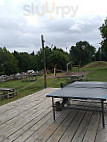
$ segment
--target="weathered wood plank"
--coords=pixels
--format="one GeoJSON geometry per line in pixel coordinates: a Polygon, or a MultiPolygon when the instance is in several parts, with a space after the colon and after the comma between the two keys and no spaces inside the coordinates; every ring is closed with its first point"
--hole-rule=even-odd
{"type": "MultiPolygon", "coordinates": [[[[50,130],[52,134],[52,130],[55,129],[55,125],[58,125],[58,121],[59,123],[63,123],[62,122],[64,118],[65,115],[65,117],[70,113],[65,110],[60,112],[61,113],[60,117],[57,117],[55,122],[54,122],[52,117],[50,118],[52,119],[50,119],[36,131],[34,131],[36,132],[32,134],[34,135],[31,135],[28,139],[24,140],[27,142],[31,141],[29,142],[39,141],[39,139],[43,139],[45,136],[45,138],[49,136],[50,135],[50,131],[49,133],[46,133],[46,132],[48,128],[48,132],[50,130]]],[[[57,115],[55,116],[57,116],[59,112],[55,114],[57,115]]]]}
{"type": "MultiPolygon", "coordinates": [[[[53,128],[50,128],[50,126],[44,131],[43,132],[41,135],[43,136],[41,137],[40,137],[35,141],[41,142],[42,141],[43,142],[48,141],[49,138],[49,142],[50,140],[52,142],[53,138],[55,142],[56,141],[57,142],[58,136],[59,133],[63,132],[65,126],[65,130],[67,126],[68,128],[68,126],[75,116],[76,116],[77,112],[78,111],[73,111],[73,110],[67,115],[63,114],[65,115],[62,117],[60,117],[60,119],[51,125],[53,125],[53,128]]],[[[69,112],[67,109],[66,112],[69,112]]]]}
{"type": "Polygon", "coordinates": [[[31,103],[35,101],[39,101],[37,100],[41,101],[39,100],[43,101],[43,98],[46,99],[45,94],[48,94],[46,93],[51,92],[55,90],[55,88],[48,88],[43,90],[30,95],[22,98],[18,100],[7,104],[2,106],[0,106],[0,115],[5,113],[6,112],[11,110],[12,109],[13,111],[13,108],[18,108],[16,107],[22,106],[26,104],[31,103]]]}
{"type": "Polygon", "coordinates": [[[92,112],[87,112],[85,116],[84,117],[84,118],[81,123],[79,127],[78,128],[78,129],[75,134],[72,140],[72,142],[82,142],[83,139],[88,128],[88,125],[92,116],[92,112]]]}
{"type": "MultiPolygon", "coordinates": [[[[5,137],[6,137],[10,135],[19,129],[21,129],[19,128],[24,126],[22,125],[26,125],[24,124],[28,123],[37,117],[37,120],[39,120],[38,116],[41,115],[43,118],[45,114],[46,113],[43,113],[46,109],[47,113],[48,113],[49,110],[50,112],[52,108],[48,109],[49,105],[51,105],[51,104],[50,100],[48,103],[48,99],[46,99],[45,95],[44,98],[45,96],[45,100],[43,103],[41,99],[41,103],[35,106],[35,107],[36,108],[32,107],[31,103],[29,104],[31,108],[28,110],[31,110],[31,112],[30,112],[26,110],[25,112],[25,110],[19,115],[11,120],[8,120],[7,122],[0,126],[1,127],[0,130],[1,131],[0,134],[2,133],[4,138],[5,137]],[[41,114],[42,113],[42,116],[41,114]],[[5,133],[6,132],[8,133],[5,133]]],[[[47,89],[46,94],[48,91],[47,89]]],[[[26,106],[25,107],[26,109],[26,106]]],[[[33,123],[34,125],[34,122],[33,123]]]]}
{"type": "Polygon", "coordinates": [[[8,136],[12,134],[12,133],[16,133],[13,135],[17,134],[18,129],[20,132],[21,127],[23,130],[23,126],[25,129],[26,124],[27,125],[33,124],[31,125],[36,124],[34,123],[42,117],[44,117],[45,113],[47,114],[48,111],[51,111],[48,106],[41,106],[40,108],[35,110],[35,113],[34,110],[30,116],[27,116],[27,113],[25,116],[21,117],[20,117],[16,120],[19,120],[15,123],[13,123],[15,125],[12,125],[12,123],[9,125],[9,123],[6,127],[2,128],[0,133],[4,134],[5,132],[6,131],[7,131],[6,135],[8,136]]]}
{"type": "Polygon", "coordinates": [[[41,109],[45,108],[48,101],[44,101],[44,103],[39,104],[33,107],[32,107],[24,112],[20,114],[16,117],[10,120],[5,123],[4,122],[1,126],[0,124],[0,133],[2,129],[2,133],[4,129],[5,130],[11,129],[12,125],[13,123],[15,128],[15,125],[19,125],[21,121],[21,124],[23,120],[24,122],[22,123],[25,123],[25,120],[33,118],[34,115],[34,118],[36,114],[37,116],[38,112],[40,112],[41,109]]]}
{"type": "Polygon", "coordinates": [[[83,140],[83,142],[94,142],[95,140],[98,127],[100,116],[100,114],[99,113],[95,113],[92,115],[91,122],[90,120],[89,126],[87,130],[86,134],[83,140]]]}
{"type": "MultiPolygon", "coordinates": [[[[38,103],[42,103],[42,100],[44,100],[44,101],[47,100],[44,94],[43,97],[45,97],[45,99],[42,98],[42,95],[41,98],[42,100],[39,99],[37,100],[37,98],[36,98],[36,101],[31,102],[31,101],[28,102],[26,103],[23,102],[23,104],[22,105],[18,105],[16,108],[14,108],[6,112],[5,112],[4,113],[0,115],[0,125],[6,122],[9,120],[13,119],[14,117],[17,117],[19,114],[23,113],[23,112],[36,105],[38,105],[38,103]]],[[[38,98],[40,98],[40,96],[38,98]]],[[[29,100],[31,100],[30,98],[29,100]]],[[[49,98],[48,98],[49,99],[49,98]]]]}
{"type": "MultiPolygon", "coordinates": [[[[14,127],[14,126],[9,130],[10,129],[6,130],[6,134],[4,133],[2,134],[6,135],[4,136],[10,139],[11,141],[15,139],[21,135],[28,129],[32,126],[34,125],[44,117],[46,117],[44,116],[48,114],[46,113],[48,113],[52,110],[50,109],[49,108],[47,112],[43,112],[42,110],[41,112],[38,116],[33,119],[27,119],[29,120],[25,119],[25,123],[23,120],[22,123],[20,121],[19,126],[15,127],[17,126],[14,127]]],[[[44,108],[45,111],[48,109],[46,107],[46,109],[44,108]]],[[[3,138],[2,142],[4,140],[3,138]]]]}
{"type": "Polygon", "coordinates": [[[42,102],[34,102],[31,104],[23,105],[23,107],[19,106],[17,109],[13,109],[13,112],[12,110],[7,112],[7,113],[2,114],[0,117],[0,125],[4,123],[9,121],[10,120],[16,118],[14,117],[18,117],[18,115],[22,114],[24,112],[30,111],[28,110],[32,108],[33,110],[33,106],[35,108],[36,106],[37,108],[39,104],[42,104],[42,102]]]}
{"type": "Polygon", "coordinates": [[[107,127],[106,125],[105,129],[101,129],[101,130],[97,132],[97,134],[95,142],[107,142],[107,127]]]}
{"type": "MultiPolygon", "coordinates": [[[[79,111],[78,115],[77,115],[73,121],[71,122],[69,126],[65,132],[64,134],[63,132],[63,136],[62,134],[57,141],[62,142],[66,142],[64,141],[69,142],[70,142],[76,131],[77,131],[78,127],[80,124],[82,120],[83,119],[86,112],[84,111],[79,111]]],[[[55,137],[54,139],[50,139],[53,141],[54,141],[55,137]]],[[[47,141],[50,142],[50,141],[51,140],[47,141]]],[[[52,135],[52,137],[53,137],[53,136],[52,135]]]]}
{"type": "MultiPolygon", "coordinates": [[[[52,112],[49,114],[49,117],[47,117],[48,115],[45,115],[47,116],[42,119],[43,120],[38,121],[35,125],[31,125],[33,126],[28,129],[28,130],[23,133],[23,135],[22,135],[14,141],[19,142],[22,140],[22,141],[26,141],[29,137],[32,137],[32,134],[33,136],[35,132],[35,137],[38,132],[39,134],[41,129],[42,131],[41,127],[42,129],[44,125],[45,127],[46,123],[48,126],[48,122],[49,122],[53,123],[53,119],[52,112]]],[[[57,113],[56,118],[56,119],[60,117],[58,116],[60,116],[64,113],[57,113]]]]}
{"type": "Polygon", "coordinates": [[[102,125],[102,120],[101,118],[99,122],[97,134],[95,142],[107,142],[107,112],[105,115],[105,128],[103,130],[102,125]]]}

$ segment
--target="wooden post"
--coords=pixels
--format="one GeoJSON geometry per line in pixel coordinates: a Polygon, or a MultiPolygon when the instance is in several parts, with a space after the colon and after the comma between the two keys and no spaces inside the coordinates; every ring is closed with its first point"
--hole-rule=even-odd
{"type": "Polygon", "coordinates": [[[43,57],[44,69],[44,88],[47,88],[46,75],[46,59],[45,54],[44,43],[44,39],[42,34],[41,37],[42,47],[43,53],[43,57]]]}

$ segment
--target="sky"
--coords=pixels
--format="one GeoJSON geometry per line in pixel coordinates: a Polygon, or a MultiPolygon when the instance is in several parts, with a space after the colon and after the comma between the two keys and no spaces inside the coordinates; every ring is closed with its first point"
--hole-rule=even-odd
{"type": "Polygon", "coordinates": [[[4,47],[5,46],[11,53],[15,50],[19,52],[26,52],[31,53],[33,50],[35,53],[40,50],[41,46],[41,35],[44,35],[45,45],[51,47],[52,44],[57,47],[62,48],[66,51],[69,51],[70,47],[76,44],[77,42],[82,41],[87,41],[98,49],[99,46],[100,48],[100,44],[99,44],[102,40],[101,34],[99,28],[104,22],[107,16],[107,1],[105,0],[65,0],[12,0],[0,0],[0,47],[4,47]]]}

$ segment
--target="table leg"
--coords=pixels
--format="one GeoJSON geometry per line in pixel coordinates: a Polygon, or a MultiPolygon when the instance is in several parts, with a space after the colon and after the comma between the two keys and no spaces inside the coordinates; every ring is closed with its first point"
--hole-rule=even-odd
{"type": "Polygon", "coordinates": [[[53,112],[53,116],[55,122],[55,112],[54,101],[54,97],[52,97],[52,102],[53,112]]]}
{"type": "Polygon", "coordinates": [[[104,117],[104,102],[105,101],[101,100],[102,110],[102,122],[103,128],[105,128],[105,124],[104,117]]]}

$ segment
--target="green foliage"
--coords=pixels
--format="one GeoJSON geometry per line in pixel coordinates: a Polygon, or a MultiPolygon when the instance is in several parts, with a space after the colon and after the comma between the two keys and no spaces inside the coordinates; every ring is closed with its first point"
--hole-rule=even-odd
{"type": "MultiPolygon", "coordinates": [[[[0,74],[7,74],[6,68],[8,67],[5,66],[11,66],[12,68],[16,67],[16,69],[14,69],[13,73],[16,73],[17,71],[18,66],[18,62],[16,58],[15,58],[13,54],[12,54],[4,47],[5,48],[0,48],[0,74]],[[10,63],[12,65],[9,65],[10,63]],[[7,63],[8,65],[6,65],[7,63]]],[[[8,74],[10,74],[9,71],[8,74]]],[[[10,69],[8,69],[8,70],[9,70],[10,69]]]]}
{"type": "Polygon", "coordinates": [[[103,40],[101,43],[102,46],[101,49],[104,60],[106,60],[107,62],[107,20],[106,18],[103,25],[102,23],[102,27],[101,25],[100,30],[103,40]]]}
{"type": "MultiPolygon", "coordinates": [[[[36,71],[43,70],[44,66],[43,65],[43,53],[41,48],[35,55],[34,51],[30,54],[29,54],[26,52],[20,52],[14,51],[14,53],[10,53],[6,48],[0,48],[0,73],[3,74],[8,74],[6,75],[14,74],[18,72],[26,72],[28,70],[32,70],[36,71]]],[[[46,62],[47,69],[53,71],[54,66],[55,67],[59,70],[66,70],[66,64],[70,61],[69,56],[69,54],[65,52],[61,49],[55,47],[52,49],[46,46],[45,48],[46,62]]]]}
{"type": "Polygon", "coordinates": [[[68,54],[61,49],[53,49],[51,54],[49,56],[49,62],[51,69],[55,68],[55,67],[59,70],[66,70],[66,65],[70,60],[68,54]]]}
{"type": "Polygon", "coordinates": [[[28,54],[27,52],[19,53],[16,51],[15,50],[13,54],[18,61],[18,65],[20,73],[21,72],[25,72],[33,67],[31,66],[32,64],[31,63],[33,56],[28,54]]]}
{"type": "MultiPolygon", "coordinates": [[[[52,72],[54,67],[55,69],[55,67],[59,70],[65,70],[66,68],[66,64],[69,62],[70,58],[69,60],[69,55],[61,49],[57,48],[54,48],[52,49],[46,46],[45,49],[46,63],[47,69],[51,70],[52,72]]],[[[38,51],[35,57],[35,64],[38,70],[42,70],[43,68],[43,56],[42,49],[39,50],[41,51],[38,51]]]]}
{"type": "Polygon", "coordinates": [[[4,72],[6,75],[10,75],[14,74],[18,72],[18,68],[17,65],[11,62],[8,62],[3,65],[4,72]]]}
{"type": "Polygon", "coordinates": [[[79,41],[81,42],[77,42],[76,45],[77,46],[72,46],[70,50],[71,59],[73,64],[79,65],[80,61],[82,66],[83,65],[84,65],[92,61],[93,61],[95,54],[95,48],[86,41],[79,41]]]}

